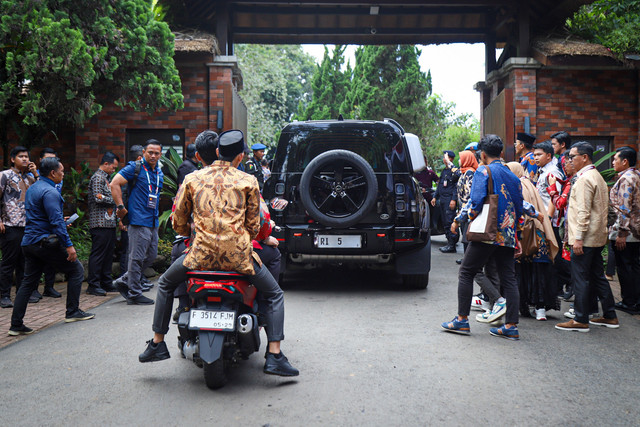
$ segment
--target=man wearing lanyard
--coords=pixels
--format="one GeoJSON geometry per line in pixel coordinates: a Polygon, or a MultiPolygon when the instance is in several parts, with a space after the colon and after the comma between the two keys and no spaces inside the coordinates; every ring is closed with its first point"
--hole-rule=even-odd
{"type": "Polygon", "coordinates": [[[131,161],[115,176],[110,185],[113,198],[117,206],[117,216],[121,219],[129,213],[129,256],[128,271],[116,283],[118,290],[126,300],[128,304],[143,305],[154,304],[153,300],[142,295],[142,278],[144,270],[151,266],[157,255],[158,235],[158,209],[159,195],[163,185],[163,174],[158,164],[162,151],[161,143],[153,138],[144,143],[142,170],[129,192],[128,207],[124,206],[122,200],[122,186],[133,180],[135,173],[135,162],[131,161]]]}

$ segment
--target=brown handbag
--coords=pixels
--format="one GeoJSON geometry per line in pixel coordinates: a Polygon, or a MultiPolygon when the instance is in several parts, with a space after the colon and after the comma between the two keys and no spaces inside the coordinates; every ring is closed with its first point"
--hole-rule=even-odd
{"type": "Polygon", "coordinates": [[[533,255],[539,251],[538,242],[535,221],[533,218],[526,218],[521,234],[522,238],[521,239],[522,252],[524,256],[529,256],[533,255]]]}
{"type": "Polygon", "coordinates": [[[489,166],[485,166],[488,172],[488,194],[484,201],[482,209],[476,218],[471,221],[467,230],[466,236],[468,241],[473,242],[488,242],[496,240],[497,232],[498,196],[494,193],[492,175],[489,166]]]}

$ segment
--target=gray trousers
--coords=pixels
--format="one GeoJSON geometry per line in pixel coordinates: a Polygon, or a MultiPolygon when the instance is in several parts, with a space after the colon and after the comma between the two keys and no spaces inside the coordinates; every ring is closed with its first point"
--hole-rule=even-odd
{"type": "MultiPolygon", "coordinates": [[[[248,276],[250,281],[258,289],[260,298],[260,307],[266,319],[266,331],[268,342],[284,340],[284,294],[276,281],[265,266],[260,266],[254,260],[254,276],[248,276]]],[[[152,330],[156,333],[165,335],[168,331],[173,308],[173,293],[180,283],[186,280],[188,270],[183,264],[185,253],[174,261],[158,281],[158,286],[152,330]]]]}
{"type": "Polygon", "coordinates": [[[127,272],[119,279],[128,285],[129,290],[128,294],[129,298],[134,298],[142,294],[142,278],[144,270],[151,266],[157,256],[158,242],[158,236],[157,227],[152,228],[143,226],[129,225],[128,228],[129,246],[128,251],[129,256],[127,272]]]}

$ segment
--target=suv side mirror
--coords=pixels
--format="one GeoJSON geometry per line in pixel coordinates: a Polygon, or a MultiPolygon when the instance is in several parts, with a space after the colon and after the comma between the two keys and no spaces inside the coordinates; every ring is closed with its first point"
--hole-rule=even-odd
{"type": "Polygon", "coordinates": [[[416,135],[406,132],[404,136],[407,144],[409,155],[411,161],[413,172],[416,173],[426,169],[426,165],[424,160],[424,156],[422,150],[419,139],[416,135]]]}

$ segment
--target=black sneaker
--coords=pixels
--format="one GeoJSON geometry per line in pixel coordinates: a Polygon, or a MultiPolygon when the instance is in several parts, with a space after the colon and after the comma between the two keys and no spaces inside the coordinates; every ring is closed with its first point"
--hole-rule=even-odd
{"type": "MultiPolygon", "coordinates": [[[[28,302],[29,303],[38,303],[40,300],[42,298],[37,296],[33,294],[29,297],[28,302]]],[[[38,295],[40,295],[39,292],[38,295]]]]}
{"type": "Polygon", "coordinates": [[[3,308],[9,308],[13,307],[13,304],[10,298],[11,297],[6,296],[1,298],[0,299],[0,307],[3,308]]]}
{"type": "Polygon", "coordinates": [[[8,332],[8,335],[11,336],[28,335],[33,333],[34,331],[33,329],[26,327],[23,323],[23,325],[17,327],[11,326],[8,332]]]}
{"type": "Polygon", "coordinates": [[[127,304],[130,305],[153,305],[155,301],[142,295],[138,295],[138,296],[130,298],[127,298],[127,304]]]}
{"type": "Polygon", "coordinates": [[[97,296],[106,296],[106,291],[103,289],[99,287],[92,286],[88,286],[87,291],[86,289],[86,294],[97,296]]]}
{"type": "Polygon", "coordinates": [[[141,284],[142,293],[143,292],[147,292],[151,290],[153,288],[154,284],[149,282],[145,282],[141,284]]]}
{"type": "Polygon", "coordinates": [[[88,320],[94,318],[96,314],[84,312],[82,310],[78,309],[73,314],[65,316],[65,322],[68,323],[72,322],[88,320]]]}
{"type": "Polygon", "coordinates": [[[267,353],[264,367],[263,372],[270,375],[289,376],[299,376],[299,371],[292,366],[282,352],[278,353],[280,354],[267,353]]]}
{"type": "Polygon", "coordinates": [[[45,297],[58,298],[62,297],[62,294],[56,290],[52,287],[45,287],[44,291],[42,295],[45,297]]]}
{"type": "Polygon", "coordinates": [[[170,354],[166,345],[165,341],[158,343],[154,343],[152,339],[147,342],[147,347],[144,352],[139,355],[139,361],[142,363],[158,361],[164,360],[170,358],[170,354]]]}

